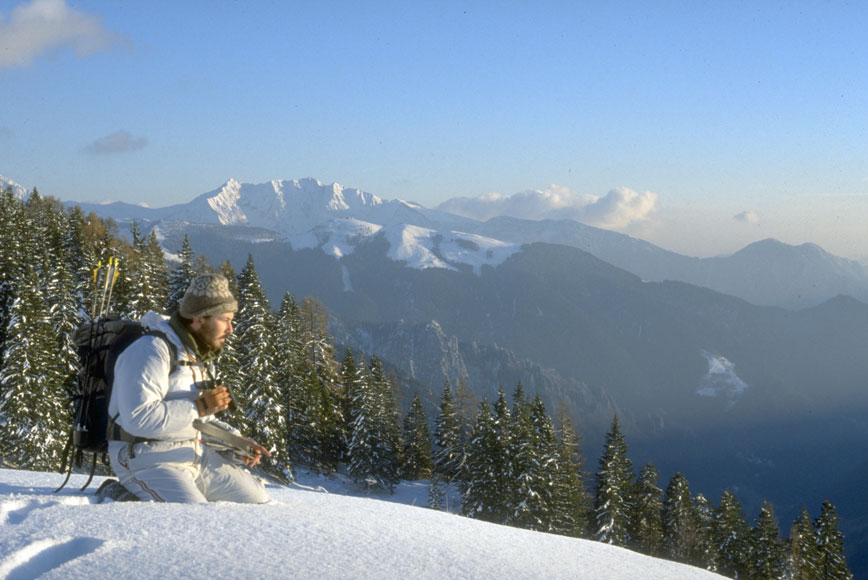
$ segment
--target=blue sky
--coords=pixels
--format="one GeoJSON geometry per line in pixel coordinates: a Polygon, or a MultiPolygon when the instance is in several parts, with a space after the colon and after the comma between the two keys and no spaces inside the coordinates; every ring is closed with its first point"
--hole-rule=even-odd
{"type": "Polygon", "coordinates": [[[725,253],[770,236],[792,244],[814,242],[844,257],[868,257],[868,44],[868,5],[858,2],[579,2],[575,1],[495,2],[305,2],[0,0],[0,174],[63,200],[121,200],[162,206],[190,200],[232,178],[257,184],[274,179],[311,177],[433,207],[451,198],[538,191],[548,201],[555,190],[567,204],[609,203],[630,215],[608,226],[692,256],[725,253]]]}

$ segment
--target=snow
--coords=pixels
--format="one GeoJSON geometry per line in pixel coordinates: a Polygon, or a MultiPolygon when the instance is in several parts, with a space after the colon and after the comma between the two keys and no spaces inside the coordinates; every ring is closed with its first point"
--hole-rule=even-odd
{"type": "Polygon", "coordinates": [[[702,396],[711,397],[723,397],[727,402],[727,409],[732,408],[741,397],[748,386],[735,372],[735,365],[725,357],[702,349],[701,353],[708,363],[708,371],[702,378],[696,393],[702,396]]]}
{"type": "Polygon", "coordinates": [[[289,240],[293,250],[312,248],[319,248],[325,253],[339,259],[344,256],[352,254],[359,242],[375,234],[380,230],[381,226],[353,218],[331,220],[304,233],[290,236],[289,240]]]}
{"type": "Polygon", "coordinates": [[[59,474],[0,469],[0,579],[125,579],[304,578],[310,580],[340,578],[389,580],[406,578],[437,579],[530,578],[600,580],[684,580],[721,578],[708,572],[680,564],[652,558],[605,544],[495,525],[417,506],[427,503],[427,485],[419,482],[400,484],[394,496],[352,496],[352,485],[340,476],[325,477],[301,473],[297,484],[287,487],[269,484],[271,502],[260,506],[219,503],[193,505],[123,502],[96,503],[93,493],[103,478],[97,477],[85,493],[78,490],[86,478],[77,474],[59,494],[51,493],[63,479],[59,474]]]}
{"type": "Polygon", "coordinates": [[[20,200],[25,200],[28,195],[28,190],[23,186],[1,174],[0,175],[0,192],[6,191],[7,187],[11,187],[14,196],[20,200]]]}
{"type": "Polygon", "coordinates": [[[482,266],[497,266],[520,250],[520,245],[508,243],[478,235],[452,231],[437,231],[417,226],[407,225],[384,227],[383,232],[389,242],[390,248],[388,255],[393,260],[405,262],[408,267],[417,269],[438,268],[457,270],[456,265],[470,265],[476,275],[480,275],[482,266]]]}

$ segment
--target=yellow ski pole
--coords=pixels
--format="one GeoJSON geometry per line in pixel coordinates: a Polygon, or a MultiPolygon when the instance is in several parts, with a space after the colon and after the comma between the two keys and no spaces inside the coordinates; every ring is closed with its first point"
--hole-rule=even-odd
{"type": "Polygon", "coordinates": [[[114,268],[111,277],[109,288],[107,301],[106,306],[106,315],[110,309],[110,305],[113,288],[117,279],[119,276],[118,260],[116,258],[114,261],[114,268]]]}

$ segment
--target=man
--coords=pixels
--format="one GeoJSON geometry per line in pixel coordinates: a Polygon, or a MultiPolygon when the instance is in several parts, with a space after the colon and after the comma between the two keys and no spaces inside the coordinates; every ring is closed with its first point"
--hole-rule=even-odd
{"type": "MultiPolygon", "coordinates": [[[[263,503],[270,500],[262,483],[227,453],[202,442],[200,433],[192,426],[195,419],[213,423],[238,435],[236,430],[214,418],[216,414],[230,407],[232,400],[227,387],[216,385],[214,361],[231,331],[237,304],[229,289],[226,278],[218,274],[204,274],[195,278],[182,299],[178,313],[169,318],[154,312],[147,313],[142,319],[143,327],[165,336],[149,335],[141,337],[123,351],[117,360],[109,413],[112,423],[109,433],[109,453],[111,465],[121,484],[141,500],[195,503],[220,500],[247,503],[263,503]]],[[[256,466],[262,455],[271,456],[267,449],[249,440],[253,454],[242,459],[248,467],[256,466]]]]}

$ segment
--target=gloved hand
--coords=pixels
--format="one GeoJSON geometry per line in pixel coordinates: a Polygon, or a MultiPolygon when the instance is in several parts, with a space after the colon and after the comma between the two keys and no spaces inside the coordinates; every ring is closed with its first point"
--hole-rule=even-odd
{"type": "Polygon", "coordinates": [[[200,417],[214,414],[226,410],[230,405],[232,401],[231,394],[226,386],[220,386],[204,392],[194,400],[200,417]]]}

